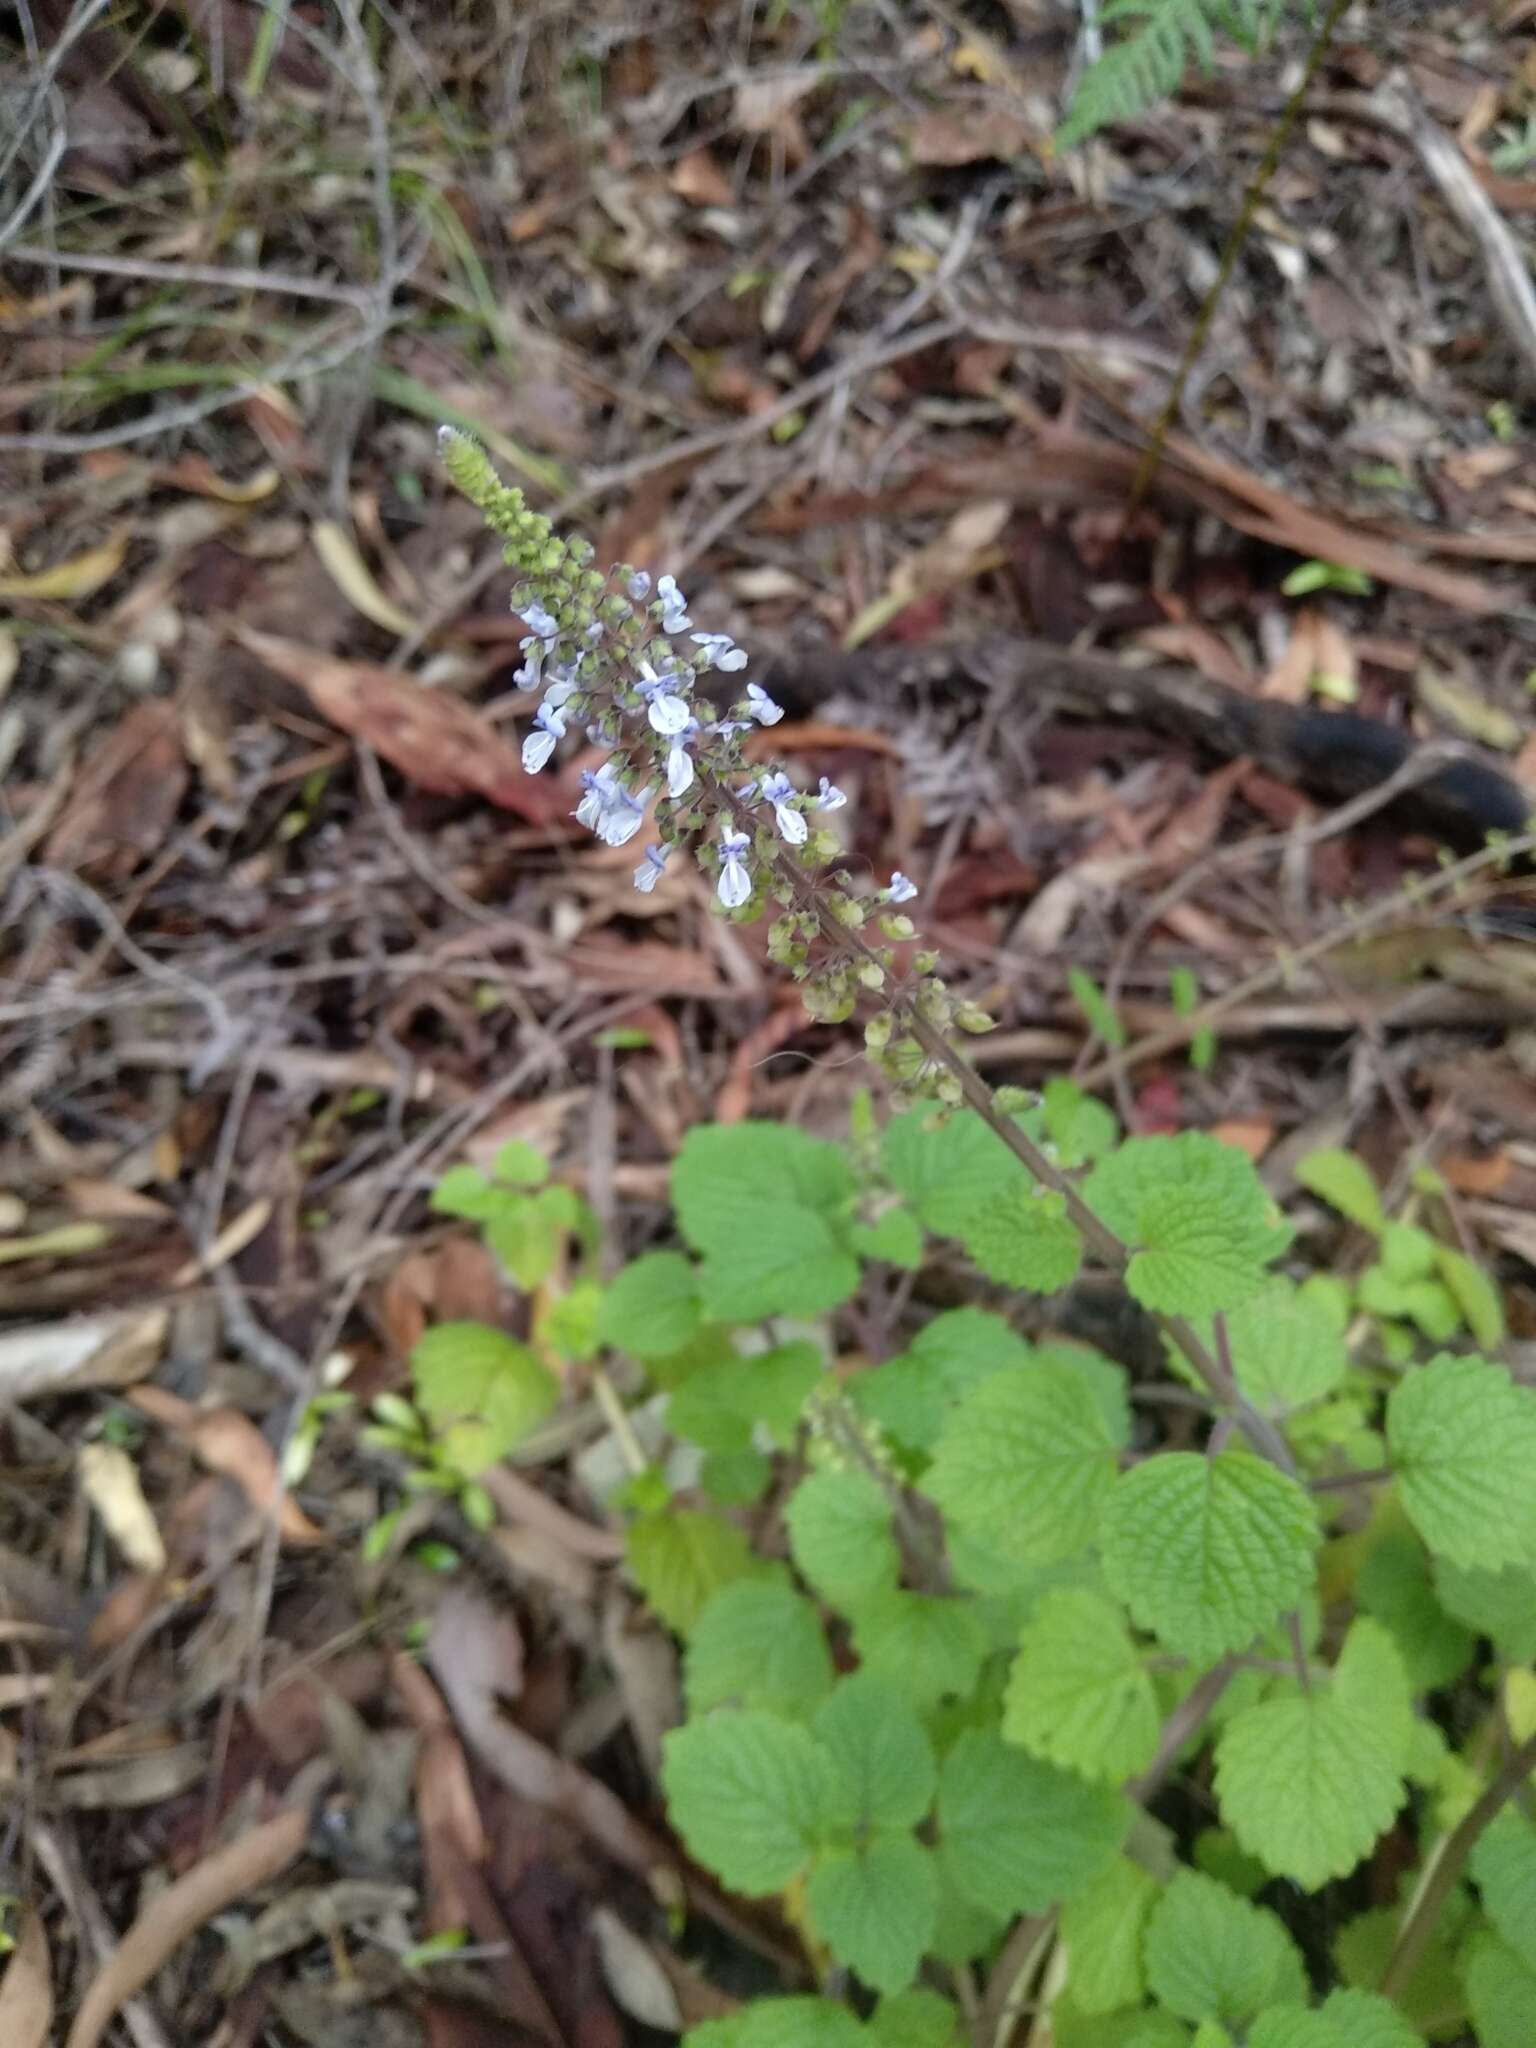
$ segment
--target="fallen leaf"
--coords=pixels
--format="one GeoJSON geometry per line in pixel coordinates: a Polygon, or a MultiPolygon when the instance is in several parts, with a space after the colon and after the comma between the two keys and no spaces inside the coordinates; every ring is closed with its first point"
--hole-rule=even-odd
{"type": "Polygon", "coordinates": [[[318,1545],[328,1541],[325,1533],[305,1515],[291,1495],[281,1485],[276,1456],[270,1444],[249,1418],[230,1406],[203,1410],[160,1387],[142,1386],[134,1388],[127,1397],[136,1408],[184,1438],[207,1469],[235,1481],[256,1510],[275,1513],[283,1539],[298,1545],[318,1545]]]}
{"type": "Polygon", "coordinates": [[[1520,721],[1467,685],[1423,665],[1414,676],[1415,694],[1430,712],[1457,735],[1499,751],[1514,752],[1526,736],[1520,721]]]}
{"type": "Polygon", "coordinates": [[[120,2008],[152,1979],[184,1941],[243,1896],[275,1878],[301,1854],[308,1840],[311,1800],[290,1807],[203,1860],[164,1890],[145,1908],[87,1988],[64,2048],[96,2048],[120,2008]]]}
{"type": "Polygon", "coordinates": [[[152,1573],[165,1569],[166,1549],[154,1516],[145,1498],[134,1462],[122,1447],[98,1440],[81,1445],[77,1459],[83,1493],[129,1564],[137,1570],[152,1573]]]}
{"type": "Polygon", "coordinates": [[[0,1988],[0,2040],[9,2048],[48,2048],[54,2011],[49,1948],[43,1921],[34,1906],[26,1909],[0,1988]]]}
{"type": "Polygon", "coordinates": [[[318,710],[336,726],[368,744],[420,788],[450,797],[476,793],[532,823],[546,825],[571,810],[571,793],[556,780],[532,778],[523,771],[519,749],[462,700],[443,691],[431,690],[402,672],[327,656],[297,643],[235,624],[233,636],[277,674],[306,691],[318,710]]]}
{"type": "Polygon", "coordinates": [[[280,486],[281,474],[275,466],[267,465],[240,481],[222,478],[206,458],[190,452],[173,463],[157,467],[152,473],[155,483],[236,506],[246,506],[261,502],[274,494],[280,486]]]}
{"type": "Polygon", "coordinates": [[[737,87],[734,109],[735,124],[743,133],[772,135],[780,144],[791,169],[804,162],[810,151],[797,106],[821,82],[820,68],[807,66],[778,75],[745,81],[737,87]]]}
{"type": "Polygon", "coordinates": [[[0,1335],[0,1408],[44,1395],[91,1387],[124,1387],[147,1376],[160,1357],[169,1321],[168,1310],[154,1308],[86,1317],[10,1330],[0,1335]]]}
{"type": "Polygon", "coordinates": [[[667,2033],[679,2033],[684,2023],[676,1991],[651,1948],[612,1908],[601,1904],[593,1910],[592,1923],[605,1982],[618,2005],[642,2025],[667,2033]]]}
{"type": "Polygon", "coordinates": [[[712,153],[702,146],[688,152],[677,161],[668,179],[669,188],[690,204],[701,206],[733,207],[736,203],[736,194],[712,153]]]}
{"type": "Polygon", "coordinates": [[[14,634],[0,626],[0,699],[6,694],[18,670],[20,659],[19,644],[14,634]]]}
{"type": "Polygon", "coordinates": [[[413,634],[416,623],[381,589],[350,535],[334,520],[315,520],[310,532],[317,555],[343,596],[362,616],[401,638],[413,634]]]}
{"type": "Polygon", "coordinates": [[[1275,1139],[1275,1128],[1272,1121],[1260,1118],[1246,1119],[1228,1119],[1210,1127],[1212,1136],[1242,1152],[1257,1164],[1265,1155],[1275,1139]]]}
{"type": "Polygon", "coordinates": [[[46,841],[45,856],[49,864],[70,871],[108,870],[123,874],[163,847],[187,786],[188,774],[175,706],[158,698],[137,704],[91,752],[82,765],[63,811],[46,841]]]}
{"type": "Polygon", "coordinates": [[[993,105],[954,111],[935,109],[919,117],[910,131],[909,144],[913,163],[929,167],[963,166],[987,159],[1009,160],[1029,150],[1034,136],[1030,124],[1020,115],[1004,107],[993,105]]]}
{"type": "Polygon", "coordinates": [[[806,1028],[806,1014],[797,990],[761,1023],[748,1032],[733,1051],[727,1079],[718,1092],[715,1103],[716,1123],[727,1124],[743,1120],[750,1112],[754,1077],[768,1058],[806,1028]]]}
{"type": "Polygon", "coordinates": [[[1436,1169],[1450,1185],[1460,1193],[1481,1197],[1490,1197],[1498,1194],[1510,1178],[1514,1164],[1508,1153],[1501,1149],[1486,1155],[1459,1154],[1442,1156],[1436,1163],[1436,1169]]]}
{"type": "Polygon", "coordinates": [[[159,1805],[182,1794],[207,1777],[209,1759],[205,1744],[185,1743],[168,1748],[110,1762],[93,1769],[59,1771],[53,1780],[53,1796],[62,1806],[83,1811],[112,1811],[159,1805]]]}
{"type": "Polygon", "coordinates": [[[105,586],[119,571],[125,558],[132,529],[124,525],[102,542],[78,555],[39,572],[0,577],[0,598],[66,601],[89,598],[105,586]]]}

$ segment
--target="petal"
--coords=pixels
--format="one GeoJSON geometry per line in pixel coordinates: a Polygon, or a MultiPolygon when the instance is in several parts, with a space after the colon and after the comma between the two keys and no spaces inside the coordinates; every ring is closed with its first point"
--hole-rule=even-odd
{"type": "Polygon", "coordinates": [[[669,753],[667,768],[667,787],[669,797],[675,800],[681,797],[692,786],[694,779],[694,763],[684,747],[676,746],[669,753]]]}
{"type": "Polygon", "coordinates": [[[659,733],[669,736],[680,733],[688,723],[691,714],[686,700],[676,695],[660,694],[652,698],[648,708],[648,716],[651,726],[659,733]]]}
{"type": "Polygon", "coordinates": [[[717,892],[722,903],[730,909],[740,907],[748,901],[752,892],[752,883],[744,865],[738,858],[732,856],[726,860],[721,870],[717,892]]]}
{"type": "Polygon", "coordinates": [[[800,812],[786,805],[775,806],[776,822],[781,835],[787,843],[794,845],[804,844],[808,835],[807,821],[800,812]]]}

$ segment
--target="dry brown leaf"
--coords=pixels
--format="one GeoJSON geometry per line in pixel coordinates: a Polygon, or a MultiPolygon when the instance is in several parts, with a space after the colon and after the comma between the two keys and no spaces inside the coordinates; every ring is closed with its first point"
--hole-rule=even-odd
{"type": "Polygon", "coordinates": [[[1270,1120],[1259,1118],[1247,1119],[1230,1119],[1211,1126],[1211,1135],[1241,1151],[1255,1163],[1262,1159],[1274,1141],[1275,1127],[1270,1120]]]}
{"type": "Polygon", "coordinates": [[[564,1815],[623,1866],[653,1884],[669,1866],[664,1847],[643,1829],[609,1788],[531,1737],[506,1716],[498,1702],[509,1685],[521,1686],[521,1648],[509,1614],[494,1609],[466,1585],[452,1585],[444,1594],[434,1618],[427,1660],[465,1738],[486,1769],[524,1798],[564,1815]]]}
{"type": "Polygon", "coordinates": [[[1501,1148],[1487,1155],[1457,1154],[1443,1156],[1436,1163],[1436,1169],[1457,1192],[1478,1197],[1492,1197],[1498,1194],[1509,1180],[1515,1166],[1509,1154],[1501,1148]]]}
{"type": "Polygon", "coordinates": [[[281,1484],[276,1456],[270,1444],[247,1416],[228,1406],[202,1410],[161,1388],[141,1385],[127,1396],[135,1407],[185,1439],[208,1470],[234,1480],[254,1507],[265,1514],[276,1510],[279,1530],[284,1540],[299,1545],[319,1545],[328,1540],[324,1531],[311,1521],[281,1484]]]}
{"type": "Polygon", "coordinates": [[[95,746],[81,767],[63,813],[55,823],[45,845],[48,863],[69,870],[109,869],[126,873],[142,858],[160,851],[187,787],[188,775],[175,706],[163,700],[148,700],[133,707],[114,730],[95,746]]]}
{"type": "Polygon", "coordinates": [[[53,1796],[63,1806],[77,1810],[108,1811],[158,1805],[181,1794],[207,1777],[208,1751],[202,1743],[187,1743],[110,1762],[95,1768],[61,1771],[52,1782],[53,1796]]]}
{"type": "Polygon", "coordinates": [[[367,743],[420,788],[449,796],[476,793],[532,823],[547,824],[572,809],[570,792],[557,781],[532,778],[523,771],[519,749],[461,699],[426,687],[402,672],[328,656],[297,643],[235,624],[231,629],[236,639],[279,675],[306,691],[318,710],[338,728],[367,743]]]}
{"type": "Polygon", "coordinates": [[[998,105],[984,105],[953,112],[937,108],[919,117],[910,131],[910,151],[915,164],[932,167],[961,166],[988,159],[1007,161],[1029,150],[1033,137],[1031,125],[1014,111],[998,105]]]}
{"type": "Polygon", "coordinates": [[[123,2004],[141,1990],[189,1937],[243,1896],[279,1875],[301,1854],[309,1837],[310,1801],[288,1808],[200,1862],[150,1903],[89,1985],[66,2040],[65,2048],[95,2048],[123,2004]]]}
{"type": "Polygon", "coordinates": [[[119,571],[125,558],[132,529],[123,525],[104,541],[72,558],[35,573],[0,577],[0,598],[66,601],[86,599],[102,589],[119,571]]]}
{"type": "Polygon", "coordinates": [[[311,536],[315,550],[332,581],[355,610],[375,624],[402,638],[414,632],[414,621],[384,593],[350,535],[336,522],[328,519],[313,522],[311,536]]]}
{"type": "Polygon", "coordinates": [[[19,667],[20,649],[15,635],[5,628],[0,628],[0,698],[4,697],[19,667]]]}
{"type": "Polygon", "coordinates": [[[669,188],[691,205],[729,208],[736,204],[736,194],[710,150],[702,146],[688,152],[677,161],[668,179],[669,188]]]}
{"type": "Polygon", "coordinates": [[[650,1945],[610,1907],[601,1904],[593,1910],[592,1923],[605,1982],[618,2005],[642,2025],[672,2034],[681,2032],[684,2022],[676,1990],[650,1945]]]}
{"type": "Polygon", "coordinates": [[[138,1571],[158,1573],[166,1566],[166,1551],[156,1519],[145,1497],[135,1464],[123,1448],[103,1441],[84,1443],[77,1452],[82,1492],[128,1563],[138,1571]]]}
{"type": "Polygon", "coordinates": [[[168,1311],[155,1307],[17,1328],[0,1335],[0,1408],[45,1394],[88,1387],[122,1387],[144,1378],[154,1367],[162,1352],[169,1319],[168,1311]]]}
{"type": "Polygon", "coordinates": [[[750,1113],[754,1077],[759,1067],[793,1037],[806,1028],[806,1013],[798,992],[792,992],[790,997],[741,1040],[733,1053],[727,1078],[717,1094],[715,1105],[715,1121],[727,1124],[742,1120],[750,1113]]]}
{"type": "Polygon", "coordinates": [[[820,68],[808,66],[779,75],[746,80],[737,87],[734,111],[736,125],[743,133],[771,135],[779,142],[791,169],[804,162],[810,150],[797,108],[800,101],[816,88],[821,78],[820,68]]]}
{"type": "Polygon", "coordinates": [[[54,2008],[49,1948],[43,1921],[35,1908],[27,1908],[0,1987],[0,2039],[7,2048],[49,2048],[54,2008]]]}
{"type": "Polygon", "coordinates": [[[275,466],[264,466],[246,479],[238,481],[221,477],[206,458],[196,453],[188,453],[175,462],[157,467],[152,473],[155,482],[163,486],[214,499],[224,504],[246,506],[261,502],[275,493],[281,482],[281,474],[275,466]]]}

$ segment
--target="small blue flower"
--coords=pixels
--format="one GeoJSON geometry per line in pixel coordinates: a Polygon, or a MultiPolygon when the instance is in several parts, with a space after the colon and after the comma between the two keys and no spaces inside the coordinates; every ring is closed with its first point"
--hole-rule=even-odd
{"type": "Polygon", "coordinates": [[[542,666],[546,650],[542,642],[530,637],[523,640],[520,644],[525,656],[524,664],[514,672],[513,680],[521,689],[536,690],[540,686],[542,666]]]}
{"type": "Polygon", "coordinates": [[[617,847],[626,844],[640,828],[644,818],[646,793],[635,797],[618,782],[611,769],[606,766],[594,773],[584,771],[581,777],[584,793],[573,815],[607,845],[617,847]]]}
{"type": "Polygon", "coordinates": [[[564,674],[555,673],[544,691],[544,707],[552,711],[560,709],[576,694],[577,686],[575,680],[564,674]]]}
{"type": "Polygon", "coordinates": [[[848,802],[845,793],[831,782],[824,774],[820,779],[818,793],[814,801],[817,809],[830,812],[841,808],[848,802]]]}
{"type": "Polygon", "coordinates": [[[667,850],[653,845],[647,845],[641,862],[634,871],[634,886],[639,892],[648,894],[652,892],[665,869],[668,856],[667,850]]]}
{"type": "Polygon", "coordinates": [[[522,749],[522,762],[525,772],[532,774],[540,772],[554,752],[557,741],[565,735],[566,723],[563,711],[546,700],[536,713],[534,723],[536,729],[526,736],[522,749]]]}
{"type": "Polygon", "coordinates": [[[885,895],[892,904],[902,904],[912,900],[919,894],[916,885],[900,871],[894,871],[892,875],[890,885],[885,895]]]}
{"type": "Polygon", "coordinates": [[[667,791],[670,798],[675,801],[681,798],[693,784],[695,773],[694,764],[683,737],[679,736],[668,753],[666,772],[667,791]]]}
{"type": "Polygon", "coordinates": [[[748,656],[727,634],[696,632],[690,636],[701,649],[702,657],[701,666],[706,669],[712,668],[727,672],[737,671],[747,666],[748,656]]]}
{"type": "Polygon", "coordinates": [[[718,899],[729,909],[739,908],[748,901],[752,893],[752,881],[742,857],[750,842],[748,834],[727,832],[722,835],[720,843],[722,861],[717,887],[718,899]]]}
{"type": "Polygon", "coordinates": [[[656,589],[662,612],[662,629],[669,635],[675,635],[689,628],[692,622],[686,611],[687,601],[673,577],[669,575],[662,575],[657,582],[656,589]]]}
{"type": "Polygon", "coordinates": [[[651,578],[647,571],[639,570],[629,580],[627,587],[629,597],[636,602],[643,602],[651,591],[651,578]]]}
{"type": "Polygon", "coordinates": [[[798,794],[788,776],[783,771],[776,771],[761,780],[761,796],[773,806],[777,828],[786,843],[797,845],[805,843],[808,835],[808,826],[804,815],[793,806],[792,800],[798,794]]]}
{"type": "Polygon", "coordinates": [[[637,687],[648,700],[648,720],[654,730],[666,737],[682,732],[691,721],[691,712],[686,698],[678,693],[679,673],[673,668],[658,676],[647,664],[641,663],[637,687]]]}
{"type": "Polygon", "coordinates": [[[747,683],[746,693],[750,715],[758,723],[765,726],[776,724],[784,715],[783,711],[757,683],[747,683]]]}
{"type": "Polygon", "coordinates": [[[547,642],[557,639],[561,629],[558,621],[546,610],[536,603],[528,607],[522,615],[530,633],[538,639],[547,642]]]}

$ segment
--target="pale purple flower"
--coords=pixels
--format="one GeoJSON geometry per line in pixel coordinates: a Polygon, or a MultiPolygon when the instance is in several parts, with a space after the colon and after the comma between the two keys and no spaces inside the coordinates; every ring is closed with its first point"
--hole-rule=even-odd
{"type": "Polygon", "coordinates": [[[749,713],[756,722],[765,726],[776,724],[784,715],[783,711],[757,683],[747,683],[746,690],[749,713]]]}
{"type": "Polygon", "coordinates": [[[719,899],[729,910],[745,905],[752,893],[752,881],[742,857],[750,842],[748,834],[727,832],[722,834],[720,844],[722,859],[717,888],[719,899]]]}
{"type": "Polygon", "coordinates": [[[638,686],[648,701],[648,721],[656,732],[668,737],[682,732],[689,723],[692,715],[687,700],[676,690],[680,677],[674,669],[659,676],[647,664],[641,663],[638,686]]]}
{"type": "Polygon", "coordinates": [[[737,646],[728,634],[696,632],[691,635],[694,642],[700,646],[703,658],[702,666],[726,672],[738,671],[747,665],[748,657],[745,651],[737,646]]]}
{"type": "Polygon", "coordinates": [[[808,826],[804,815],[793,806],[792,799],[798,794],[788,776],[783,771],[776,771],[763,779],[761,786],[762,797],[772,805],[779,833],[788,844],[801,845],[807,840],[808,826]]]}
{"type": "Polygon", "coordinates": [[[541,606],[535,603],[529,606],[521,615],[531,634],[545,643],[558,639],[561,628],[556,618],[541,606]]]}
{"type": "Polygon", "coordinates": [[[845,793],[833,784],[824,775],[820,778],[818,794],[814,800],[817,809],[830,812],[841,808],[848,802],[845,793]]]}
{"type": "Polygon", "coordinates": [[[656,590],[662,609],[662,627],[668,635],[675,635],[689,628],[692,623],[686,612],[686,599],[672,576],[663,574],[657,581],[656,590]]]}
{"type": "Polygon", "coordinates": [[[553,711],[562,708],[577,692],[577,683],[568,674],[554,671],[553,676],[544,693],[544,707],[553,711]]]}
{"type": "Polygon", "coordinates": [[[634,872],[634,886],[639,892],[648,894],[653,891],[664,870],[668,856],[668,850],[647,844],[642,860],[634,872]]]}
{"type": "Polygon", "coordinates": [[[520,647],[525,656],[524,664],[514,672],[513,680],[521,689],[536,690],[540,683],[542,666],[546,650],[542,642],[529,636],[520,642],[520,647]]]}
{"type": "Polygon", "coordinates": [[[546,766],[555,749],[557,741],[565,735],[566,723],[563,711],[546,700],[535,715],[535,729],[526,736],[522,749],[522,762],[525,772],[535,775],[546,766]]]}
{"type": "Polygon", "coordinates": [[[647,571],[639,570],[629,580],[627,587],[629,597],[636,602],[643,602],[651,591],[651,578],[647,571]]]}
{"type": "Polygon", "coordinates": [[[919,894],[916,885],[900,871],[894,871],[886,895],[889,901],[894,904],[902,904],[912,900],[919,894]]]}
{"type": "Polygon", "coordinates": [[[675,741],[668,753],[666,771],[667,792],[670,798],[675,801],[681,798],[692,785],[695,777],[694,763],[688,751],[684,738],[680,736],[675,741]]]}
{"type": "Polygon", "coordinates": [[[583,772],[582,781],[584,792],[574,815],[604,843],[617,848],[626,844],[640,828],[644,818],[645,794],[635,797],[619,783],[607,766],[594,773],[583,772]]]}

